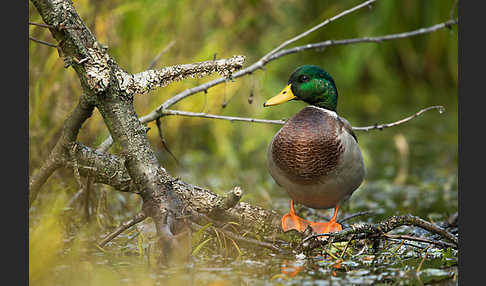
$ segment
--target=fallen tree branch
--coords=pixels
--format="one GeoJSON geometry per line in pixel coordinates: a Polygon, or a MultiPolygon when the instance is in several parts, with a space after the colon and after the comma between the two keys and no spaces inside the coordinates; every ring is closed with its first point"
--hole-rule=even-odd
{"type": "MultiPolygon", "coordinates": [[[[62,139],[58,143],[60,153],[51,152],[54,156],[56,164],[73,168],[77,174],[91,177],[93,181],[108,184],[120,190],[138,194],[143,198],[143,209],[137,216],[124,223],[100,243],[104,245],[128,227],[148,217],[153,218],[163,255],[169,257],[174,253],[181,257],[187,254],[188,247],[180,240],[189,238],[186,231],[188,226],[184,219],[186,212],[195,212],[234,222],[259,234],[270,236],[281,233],[280,218],[274,211],[268,210],[239,201],[241,196],[240,190],[235,189],[227,196],[223,198],[212,192],[171,177],[159,163],[146,137],[146,128],[137,116],[133,104],[133,95],[147,92],[157,87],[164,86],[174,81],[190,77],[203,76],[216,71],[223,77],[174,96],[157,108],[154,115],[149,114],[143,120],[151,121],[160,117],[163,110],[194,93],[206,90],[210,87],[264,68],[265,64],[279,57],[278,54],[290,50],[280,50],[286,46],[336,19],[375,2],[375,0],[365,2],[345,11],[285,42],[247,68],[240,70],[244,59],[241,55],[229,59],[215,60],[192,64],[175,66],[133,74],[123,71],[106,52],[107,48],[99,43],[76,13],[71,1],[53,0],[31,0],[47,25],[54,27],[49,30],[57,41],[67,66],[72,66],[80,79],[83,90],[90,102],[88,110],[76,115],[77,110],[71,115],[82,116],[75,120],[66,119],[62,139]],[[82,124],[90,115],[94,107],[99,110],[110,133],[121,149],[121,156],[98,152],[75,141],[82,124]],[[71,151],[72,160],[66,160],[66,147],[76,145],[71,151]]],[[[413,217],[399,219],[395,217],[395,221],[389,221],[385,225],[352,228],[355,233],[345,230],[335,234],[326,235],[333,240],[357,233],[384,233],[386,229],[413,223],[447,237],[457,245],[456,237],[424,221],[413,217]]],[[[245,241],[249,239],[222,229],[229,238],[245,241]]],[[[421,32],[409,32],[405,37],[433,31],[429,28],[421,32]]],[[[44,173],[48,176],[51,169],[47,163],[44,173]]],[[[100,149],[107,149],[110,145],[102,145],[100,149]]],[[[266,246],[272,249],[272,244],[266,246]]]]}
{"type": "Polygon", "coordinates": [[[365,236],[382,235],[398,227],[406,225],[419,227],[432,233],[437,234],[452,242],[456,249],[458,245],[458,238],[454,235],[436,225],[426,221],[418,217],[410,215],[406,215],[402,216],[394,216],[374,225],[366,224],[358,224],[352,225],[348,228],[338,232],[319,234],[313,234],[306,237],[301,241],[301,245],[305,248],[308,247],[308,241],[313,239],[320,238],[320,240],[313,240],[325,245],[330,242],[347,241],[353,234],[356,238],[360,237],[356,235],[361,234],[365,236]]]}
{"type": "Polygon", "coordinates": [[[129,220],[124,222],[118,227],[113,231],[106,236],[103,240],[98,243],[98,246],[102,248],[109,242],[124,231],[129,228],[136,224],[141,222],[147,218],[147,215],[142,211],[138,213],[135,216],[129,220]]]}
{"type": "MultiPolygon", "coordinates": [[[[238,201],[242,195],[242,190],[236,187],[227,193],[226,196],[221,196],[207,189],[186,183],[176,178],[169,177],[168,180],[172,186],[173,190],[182,201],[186,209],[192,211],[211,216],[222,221],[232,221],[236,222],[255,233],[265,236],[272,236],[281,233],[280,220],[280,215],[274,211],[251,205],[245,202],[238,201]]],[[[103,153],[86,146],[78,142],[75,155],[78,162],[80,174],[83,176],[89,176],[93,178],[93,182],[109,185],[121,192],[139,193],[125,167],[125,160],[119,156],[107,153],[103,153]]],[[[65,166],[72,168],[67,161],[65,166]]]]}

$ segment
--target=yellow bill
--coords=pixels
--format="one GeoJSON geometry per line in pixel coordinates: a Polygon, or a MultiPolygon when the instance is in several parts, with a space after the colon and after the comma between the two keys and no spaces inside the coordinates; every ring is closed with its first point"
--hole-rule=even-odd
{"type": "Polygon", "coordinates": [[[291,84],[289,84],[277,95],[271,98],[263,104],[264,107],[276,105],[283,103],[295,98],[294,94],[292,92],[291,88],[291,84]]]}

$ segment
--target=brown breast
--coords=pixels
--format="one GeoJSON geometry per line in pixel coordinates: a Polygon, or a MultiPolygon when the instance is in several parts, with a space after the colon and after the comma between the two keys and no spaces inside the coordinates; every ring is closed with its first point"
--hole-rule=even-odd
{"type": "Polygon", "coordinates": [[[291,179],[302,184],[309,184],[316,183],[316,179],[326,175],[337,166],[340,154],[342,153],[344,148],[337,139],[337,133],[340,128],[342,123],[330,114],[320,109],[312,107],[306,107],[290,119],[286,123],[275,136],[272,142],[272,158],[276,166],[291,179]]]}

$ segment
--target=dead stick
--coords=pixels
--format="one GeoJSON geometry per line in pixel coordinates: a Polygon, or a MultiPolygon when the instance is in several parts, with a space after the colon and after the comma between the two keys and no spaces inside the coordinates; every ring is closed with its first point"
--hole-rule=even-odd
{"type": "Polygon", "coordinates": [[[387,238],[396,239],[408,240],[422,242],[426,243],[433,244],[446,248],[447,247],[455,248],[455,245],[447,242],[441,241],[435,241],[420,237],[418,237],[407,235],[399,235],[387,234],[382,235],[387,238]]]}
{"type": "Polygon", "coordinates": [[[313,238],[317,238],[323,236],[327,236],[327,238],[321,240],[321,242],[328,243],[331,238],[334,242],[347,240],[350,235],[355,234],[366,234],[370,235],[384,233],[388,232],[400,226],[407,225],[416,226],[437,234],[453,242],[457,248],[458,242],[458,238],[445,230],[436,225],[414,216],[410,215],[406,215],[404,216],[394,216],[382,222],[373,225],[367,224],[351,225],[350,228],[337,232],[332,233],[316,234],[311,235],[303,239],[301,243],[302,244],[308,240],[313,238]]]}
{"type": "Polygon", "coordinates": [[[124,231],[134,225],[146,219],[147,215],[142,211],[138,213],[133,217],[133,218],[123,223],[117,228],[112,232],[109,234],[100,242],[98,244],[101,248],[105,246],[105,245],[124,231]]]}

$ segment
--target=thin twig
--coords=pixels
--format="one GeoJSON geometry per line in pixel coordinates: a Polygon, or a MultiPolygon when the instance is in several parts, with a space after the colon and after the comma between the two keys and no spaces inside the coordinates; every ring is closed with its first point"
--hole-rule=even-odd
{"type": "Polygon", "coordinates": [[[169,153],[179,166],[179,162],[175,156],[170,150],[163,136],[163,131],[162,131],[160,118],[157,118],[156,120],[156,124],[158,131],[159,137],[161,140],[161,142],[166,151],[169,153]]]}
{"type": "MultiPolygon", "coordinates": [[[[168,109],[159,111],[162,116],[173,115],[192,117],[197,117],[204,118],[225,120],[232,121],[237,121],[258,123],[262,123],[282,125],[285,123],[285,120],[271,120],[251,118],[228,116],[224,116],[205,113],[200,113],[184,111],[168,109]]],[[[404,123],[410,121],[410,120],[419,116],[425,112],[434,109],[438,109],[441,114],[445,110],[443,106],[431,106],[420,110],[414,114],[410,116],[392,123],[380,124],[381,125],[376,124],[371,126],[359,127],[352,127],[353,131],[369,131],[375,129],[381,130],[385,128],[393,127],[404,123]]]]}
{"type": "Polygon", "coordinates": [[[102,248],[109,242],[120,234],[127,229],[140,222],[141,222],[147,218],[147,215],[142,211],[138,213],[134,216],[134,217],[127,221],[123,223],[117,228],[112,232],[106,236],[103,240],[98,243],[98,246],[102,248]]]}
{"type": "Polygon", "coordinates": [[[410,116],[392,123],[382,124],[380,125],[376,124],[372,126],[358,127],[352,127],[353,131],[369,131],[374,129],[378,129],[381,130],[385,128],[388,128],[396,126],[404,123],[410,120],[419,116],[423,113],[430,110],[434,109],[438,109],[439,113],[443,113],[446,109],[444,107],[439,105],[440,106],[432,106],[422,109],[416,113],[410,116]]]}
{"type": "Polygon", "coordinates": [[[157,62],[163,54],[164,54],[175,44],[175,40],[172,40],[162,51],[157,54],[151,62],[151,63],[148,68],[149,70],[153,68],[154,68],[157,63],[157,62]]]}
{"type": "MultiPolygon", "coordinates": [[[[384,221],[373,225],[367,224],[352,225],[351,227],[338,232],[315,234],[309,236],[303,239],[301,243],[303,243],[310,239],[326,236],[334,241],[334,242],[347,240],[349,235],[356,234],[362,234],[371,235],[385,233],[404,225],[415,226],[420,227],[430,232],[438,234],[454,243],[456,249],[458,244],[458,238],[454,235],[436,225],[426,221],[418,217],[410,215],[406,215],[404,216],[394,216],[384,221]]],[[[329,241],[321,240],[322,242],[326,243],[329,241]]]]}
{"type": "Polygon", "coordinates": [[[213,119],[218,119],[232,121],[238,121],[247,122],[260,123],[277,124],[283,125],[286,122],[282,120],[270,120],[251,118],[238,117],[228,116],[223,116],[211,114],[203,113],[199,113],[176,110],[174,110],[166,109],[161,111],[161,114],[166,115],[175,115],[191,117],[199,117],[213,119]]]}
{"type": "Polygon", "coordinates": [[[454,17],[455,12],[457,9],[458,4],[459,0],[455,0],[454,4],[452,6],[450,13],[450,19],[453,19],[454,17]]]}
{"type": "Polygon", "coordinates": [[[344,11],[331,18],[327,19],[319,24],[300,34],[284,42],[280,45],[265,55],[262,59],[262,61],[265,61],[283,48],[296,41],[303,38],[304,37],[321,28],[334,21],[344,16],[362,8],[370,5],[374,2],[376,2],[376,0],[369,0],[371,1],[366,1],[350,9],[344,11]]]}
{"type": "Polygon", "coordinates": [[[357,212],[359,213],[352,214],[343,218],[338,221],[339,224],[340,222],[340,224],[348,220],[352,219],[356,217],[366,215],[375,213],[372,211],[363,211],[361,212],[357,212]]]}
{"type": "Polygon", "coordinates": [[[42,23],[38,23],[32,22],[29,21],[29,23],[28,21],[29,25],[33,25],[45,28],[54,28],[53,26],[42,23]]]}
{"type": "Polygon", "coordinates": [[[44,41],[34,38],[30,36],[29,35],[29,39],[35,42],[46,45],[52,47],[56,48],[59,47],[55,44],[54,44],[44,41]]]}
{"type": "Polygon", "coordinates": [[[401,39],[424,34],[433,32],[457,24],[458,20],[457,19],[454,19],[441,23],[425,28],[421,28],[416,30],[400,33],[374,37],[367,37],[357,38],[338,40],[327,40],[327,41],[304,45],[288,49],[282,50],[279,52],[272,55],[268,60],[269,61],[274,60],[283,56],[307,50],[320,50],[328,46],[345,45],[361,43],[380,43],[386,41],[401,39]]]}
{"type": "Polygon", "coordinates": [[[447,242],[442,241],[430,240],[425,238],[412,236],[408,235],[399,235],[387,234],[382,235],[387,238],[396,239],[408,240],[422,242],[426,243],[433,244],[446,248],[449,247],[454,248],[455,246],[454,244],[447,242]]]}

